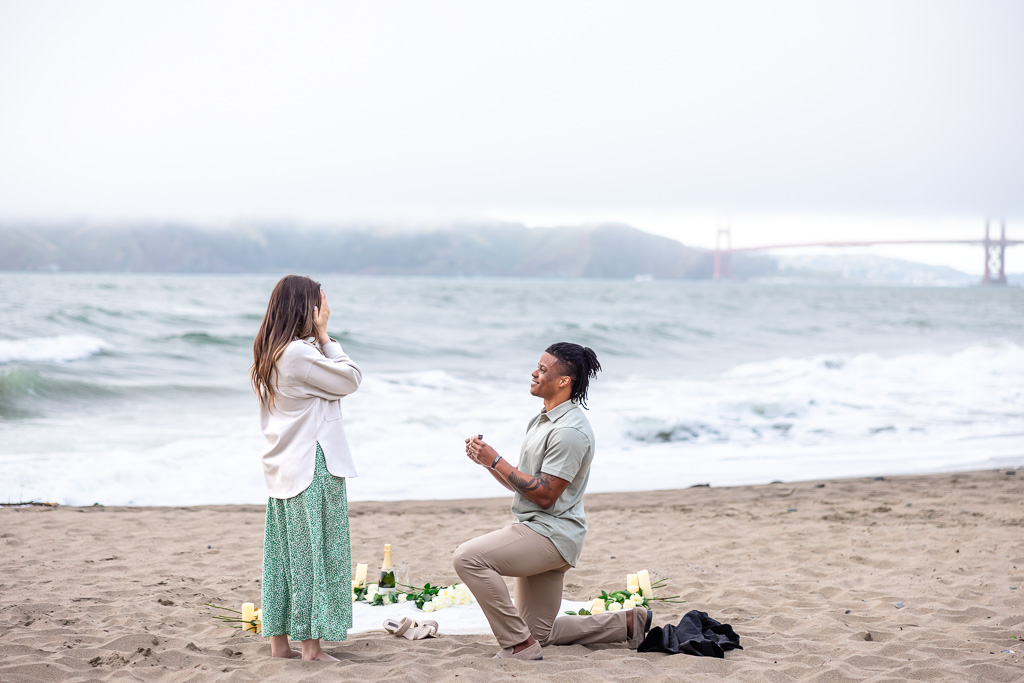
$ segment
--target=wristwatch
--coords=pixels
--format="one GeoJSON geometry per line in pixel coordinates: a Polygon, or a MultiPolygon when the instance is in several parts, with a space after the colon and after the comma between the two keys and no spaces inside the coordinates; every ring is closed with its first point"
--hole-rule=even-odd
{"type": "Polygon", "coordinates": [[[491,470],[495,470],[495,468],[499,460],[501,460],[501,456],[500,455],[495,458],[495,459],[490,467],[491,470]]]}

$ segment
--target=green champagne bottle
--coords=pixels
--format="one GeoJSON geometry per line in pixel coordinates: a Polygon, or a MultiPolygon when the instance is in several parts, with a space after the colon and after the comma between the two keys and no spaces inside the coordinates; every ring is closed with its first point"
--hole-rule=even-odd
{"type": "Polygon", "coordinates": [[[381,568],[379,583],[379,588],[384,589],[394,589],[396,586],[395,576],[391,558],[392,550],[391,544],[385,544],[384,549],[384,555],[381,568]]]}

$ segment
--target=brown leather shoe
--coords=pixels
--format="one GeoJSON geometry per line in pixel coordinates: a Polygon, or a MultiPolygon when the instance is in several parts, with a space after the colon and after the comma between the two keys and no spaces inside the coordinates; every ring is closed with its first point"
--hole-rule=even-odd
{"type": "Polygon", "coordinates": [[[497,653],[493,658],[508,658],[524,660],[543,660],[542,648],[539,642],[536,642],[517,653],[513,653],[513,648],[504,648],[497,653]]]}
{"type": "Polygon", "coordinates": [[[631,611],[632,613],[629,618],[633,619],[633,636],[627,639],[628,644],[631,649],[636,650],[645,637],[651,627],[653,612],[647,608],[639,607],[634,607],[631,611]]]}

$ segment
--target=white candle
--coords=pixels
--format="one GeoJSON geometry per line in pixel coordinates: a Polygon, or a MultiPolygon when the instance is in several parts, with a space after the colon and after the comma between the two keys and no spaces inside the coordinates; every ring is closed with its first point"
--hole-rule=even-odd
{"type": "Polygon", "coordinates": [[[355,585],[357,587],[365,585],[366,578],[368,569],[368,565],[359,563],[356,567],[356,572],[354,580],[356,582],[355,585]]]}
{"type": "Polygon", "coordinates": [[[605,603],[602,598],[596,598],[593,602],[591,608],[591,614],[600,614],[606,612],[605,603]]]}
{"type": "Polygon", "coordinates": [[[255,620],[255,610],[254,603],[248,602],[242,604],[242,618],[245,623],[243,623],[243,631],[256,632],[256,628],[251,622],[255,620]]]}
{"type": "Polygon", "coordinates": [[[639,588],[638,578],[638,574],[628,574],[626,578],[626,582],[627,590],[632,593],[637,591],[631,590],[634,587],[639,588]]]}
{"type": "Polygon", "coordinates": [[[649,600],[653,597],[653,593],[649,573],[647,569],[639,571],[637,575],[638,580],[638,584],[642,593],[642,597],[649,600]]]}

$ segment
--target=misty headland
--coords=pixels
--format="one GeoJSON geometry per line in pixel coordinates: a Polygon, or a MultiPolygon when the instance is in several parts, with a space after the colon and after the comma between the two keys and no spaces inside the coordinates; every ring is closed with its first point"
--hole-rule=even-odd
{"type": "MultiPolygon", "coordinates": [[[[28,270],[90,272],[272,273],[293,270],[338,274],[424,276],[478,276],[632,278],[638,275],[672,279],[707,279],[713,274],[713,253],[621,224],[558,228],[529,228],[512,222],[448,226],[423,231],[376,226],[336,228],[265,224],[214,229],[174,223],[146,224],[63,224],[26,226],[0,223],[0,270],[28,270]]],[[[770,276],[779,270],[773,258],[740,255],[733,260],[733,273],[739,278],[770,276]]]]}
{"type": "MultiPolygon", "coordinates": [[[[0,271],[269,274],[295,272],[347,275],[472,277],[528,277],[708,280],[714,276],[714,250],[691,246],[620,223],[603,223],[571,227],[534,228],[511,222],[452,223],[426,228],[399,227],[376,224],[333,226],[264,221],[216,227],[174,221],[11,223],[0,223],[0,271]]],[[[805,254],[775,253],[734,253],[731,262],[732,279],[763,282],[819,282],[893,285],[972,285],[979,279],[953,268],[864,253],[805,254]]],[[[1022,276],[1010,274],[1011,285],[1020,282],[1022,276]]]]}

